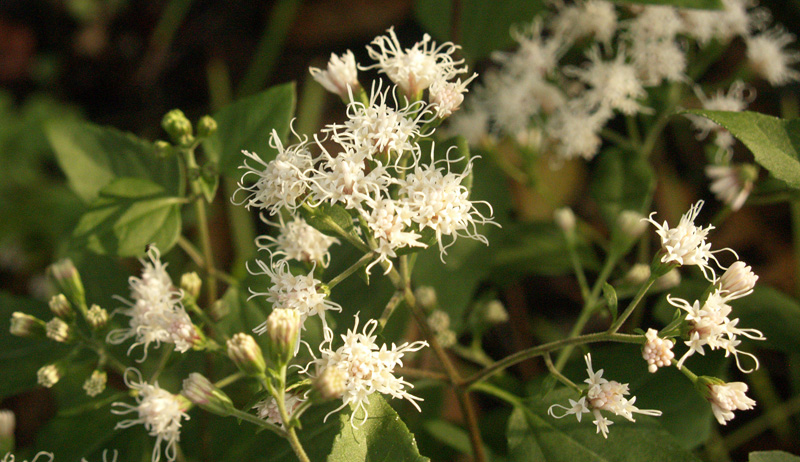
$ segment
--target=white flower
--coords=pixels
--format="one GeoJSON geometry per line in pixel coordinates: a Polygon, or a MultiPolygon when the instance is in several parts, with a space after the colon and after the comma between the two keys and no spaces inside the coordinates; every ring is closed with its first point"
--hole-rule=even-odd
{"type": "Polygon", "coordinates": [[[646,333],[646,337],[647,341],[644,346],[642,352],[642,356],[648,364],[648,368],[649,372],[654,373],[661,367],[668,367],[674,357],[672,350],[674,344],[671,340],[658,337],[658,333],[655,329],[649,328],[646,333]]]}
{"type": "Polygon", "coordinates": [[[419,241],[422,236],[410,228],[414,213],[408,203],[387,199],[381,199],[372,204],[372,212],[361,212],[376,241],[377,246],[374,250],[380,257],[367,266],[367,272],[378,262],[383,261],[388,262],[387,273],[391,270],[392,266],[391,258],[397,257],[396,250],[405,247],[427,247],[427,245],[419,241]]]}
{"type": "Polygon", "coordinates": [[[570,103],[560,106],[547,121],[545,128],[545,132],[554,143],[556,153],[561,160],[568,160],[580,157],[587,160],[591,159],[597,154],[602,143],[599,133],[612,114],[610,110],[602,107],[595,111],[591,111],[578,100],[574,100],[570,103]]]}
{"type": "Polygon", "coordinates": [[[585,0],[576,4],[561,7],[553,21],[551,26],[556,36],[561,36],[571,41],[588,36],[592,36],[599,42],[609,44],[616,31],[618,23],[616,9],[612,3],[604,0],[585,0]]]}
{"type": "Polygon", "coordinates": [[[632,422],[636,422],[632,414],[640,414],[652,416],[661,416],[661,411],[640,409],[634,405],[636,397],[629,399],[624,396],[629,395],[629,386],[615,381],[610,381],[602,377],[603,369],[596,372],[592,368],[591,355],[587,354],[585,358],[589,378],[584,381],[590,386],[578,402],[570,399],[570,408],[556,404],[551,406],[548,410],[548,414],[559,419],[571,414],[575,414],[579,422],[583,413],[591,412],[595,418],[594,423],[598,430],[606,439],[609,431],[608,426],[614,423],[600,413],[606,411],[625,418],[632,422]],[[567,410],[563,415],[557,416],[553,410],[557,408],[567,410]]]}
{"type": "Polygon", "coordinates": [[[664,81],[675,82],[685,80],[686,57],[685,52],[677,42],[671,39],[663,39],[661,40],[639,40],[632,43],[629,53],[633,63],[644,86],[658,86],[664,81]]]}
{"type": "Polygon", "coordinates": [[[576,218],[573,211],[570,207],[562,207],[555,210],[553,214],[555,224],[566,234],[570,234],[574,231],[576,224],[576,218]]]}
{"type": "Polygon", "coordinates": [[[511,36],[519,45],[516,51],[510,53],[504,52],[493,52],[491,58],[504,66],[504,72],[516,79],[540,79],[553,72],[557,65],[560,57],[567,48],[564,37],[558,35],[546,39],[542,32],[542,19],[536,19],[530,25],[520,28],[512,28],[511,36]]]}
{"type": "Polygon", "coordinates": [[[417,95],[429,87],[434,81],[442,79],[449,80],[459,74],[466,72],[466,67],[458,68],[463,60],[455,61],[452,55],[459,48],[450,41],[437,46],[428,34],[424,35],[422,40],[410,48],[403,49],[398,40],[392,27],[387,30],[388,36],[377,36],[371,43],[376,47],[367,46],[369,56],[377,62],[373,65],[362,67],[363,70],[377,68],[388,76],[404,93],[410,99],[415,100],[417,95]]]}
{"type": "Polygon", "coordinates": [[[688,334],[690,338],[685,343],[690,349],[678,360],[677,367],[680,369],[687,358],[696,353],[704,355],[704,347],[708,346],[711,350],[724,349],[726,357],[732,353],[735,357],[738,368],[743,372],[751,372],[759,367],[758,359],[751,353],[741,351],[736,348],[742,342],[736,338],[741,335],[754,340],[764,340],[765,338],[761,332],[755,329],[743,329],[736,327],[740,319],[730,319],[732,308],[727,303],[731,298],[725,295],[718,289],[711,293],[702,305],[697,300],[692,304],[680,298],[667,296],[668,303],[686,312],[686,319],[691,329],[688,334]],[[739,356],[740,353],[752,358],[755,366],[751,369],[742,369],[739,356]]]}
{"type": "Polygon", "coordinates": [[[125,384],[131,389],[136,391],[136,405],[119,402],[113,403],[111,412],[117,415],[136,413],[136,418],[121,421],[116,424],[115,429],[124,429],[141,423],[151,436],[157,437],[152,455],[152,462],[160,461],[162,443],[166,441],[165,454],[168,461],[173,462],[177,457],[177,444],[180,438],[181,421],[190,419],[185,411],[188,404],[177,395],[172,394],[160,388],[157,383],[151,384],[144,382],[139,371],[130,367],[124,374],[125,384]]]}
{"type": "Polygon", "coordinates": [[[232,201],[238,205],[244,204],[246,208],[255,207],[268,210],[270,214],[278,214],[283,207],[294,210],[302,204],[302,200],[308,189],[306,171],[313,166],[312,158],[307,146],[307,139],[303,139],[297,144],[284,147],[275,129],[270,134],[269,146],[277,150],[276,158],[267,163],[262,160],[257,154],[246,151],[242,151],[245,156],[262,166],[258,168],[250,166],[246,160],[241,168],[246,170],[240,180],[232,201]],[[241,201],[237,202],[235,198],[238,191],[244,191],[249,194],[241,201]],[[256,175],[257,181],[251,185],[246,187],[246,180],[249,175],[256,175]]]}
{"type": "Polygon", "coordinates": [[[279,228],[278,236],[274,237],[267,235],[263,235],[256,238],[256,243],[259,248],[270,249],[273,255],[302,262],[318,264],[324,268],[328,266],[330,259],[329,249],[331,245],[341,243],[338,239],[326,235],[309,225],[302,217],[296,216],[289,223],[284,222],[283,217],[279,214],[279,224],[271,223],[261,214],[261,220],[279,228]]]}
{"type": "Polygon", "coordinates": [[[793,81],[800,80],[800,72],[789,67],[800,60],[800,52],[793,50],[785,50],[785,46],[795,41],[795,37],[781,28],[776,27],[745,39],[747,46],[747,56],[751,67],[757,74],[765,79],[773,86],[783,85],[793,81]]]}
{"type": "MultiPolygon", "coordinates": [[[[707,96],[696,86],[695,91],[702,105],[703,109],[723,111],[740,112],[746,109],[748,104],[755,98],[755,91],[747,86],[741,81],[737,80],[732,84],[727,93],[722,90],[719,90],[711,96],[707,96]]],[[[715,144],[728,153],[733,145],[734,140],[728,131],[709,119],[701,116],[691,115],[687,115],[695,129],[699,130],[698,139],[703,139],[712,131],[716,134],[715,139],[715,144]]]]}
{"type": "Polygon", "coordinates": [[[709,385],[709,393],[708,399],[711,404],[713,414],[720,424],[724,425],[735,416],[733,411],[740,410],[749,410],[754,408],[756,401],[746,396],[745,393],[748,389],[747,383],[739,382],[730,382],[732,383],[714,384],[709,385]]]}
{"type": "MultiPolygon", "coordinates": [[[[283,426],[283,424],[277,402],[273,396],[257,403],[253,407],[257,413],[258,417],[279,426],[283,426]]],[[[287,414],[290,418],[294,412],[305,400],[302,396],[289,393],[285,397],[285,406],[287,414]]]]}
{"type": "Polygon", "coordinates": [[[344,99],[350,94],[356,91],[360,86],[358,79],[355,58],[352,51],[349,50],[340,57],[332,53],[327,66],[327,70],[322,70],[312,67],[309,68],[310,73],[314,79],[318,82],[326,89],[344,99]]]}
{"type": "Polygon", "coordinates": [[[695,226],[694,221],[703,205],[703,201],[701,200],[695,204],[683,215],[677,227],[671,229],[666,221],[661,225],[653,220],[654,211],[647,220],[657,228],[657,234],[661,237],[662,254],[661,263],[675,263],[681,266],[698,265],[708,281],[713,280],[715,276],[714,269],[710,267],[709,260],[717,261],[711,250],[711,244],[706,242],[707,235],[710,230],[714,229],[714,225],[709,225],[705,228],[695,226]],[[709,270],[711,274],[710,280],[708,274],[709,270]]]}
{"type": "Polygon", "coordinates": [[[462,82],[460,77],[454,82],[439,80],[434,81],[429,88],[429,100],[431,107],[435,110],[437,118],[445,118],[450,116],[460,108],[464,100],[464,95],[467,91],[467,85],[478,76],[476,72],[474,74],[462,82]]]}
{"type": "Polygon", "coordinates": [[[677,34],[682,31],[683,24],[677,10],[673,7],[669,6],[647,6],[643,8],[642,12],[630,21],[629,30],[630,38],[633,43],[640,41],[651,40],[661,40],[666,39],[671,40],[677,34]]]}
{"type": "Polygon", "coordinates": [[[129,277],[132,302],[119,297],[114,297],[127,304],[129,308],[121,308],[115,311],[131,318],[128,328],[117,329],[109,332],[106,340],[112,344],[119,344],[130,338],[136,338],[128,350],[129,354],[136,346],[143,345],[144,349],[143,357],[138,361],[143,361],[147,356],[148,348],[151,343],[155,343],[158,348],[162,342],[175,344],[176,351],[183,352],[188,351],[199,338],[194,326],[181,303],[182,292],[175,288],[166,270],[166,265],[161,263],[159,250],[151,244],[147,253],[149,260],[139,259],[143,266],[141,278],[129,277]]]}
{"type": "MultiPolygon", "coordinates": [[[[341,311],[343,307],[327,299],[326,293],[321,290],[322,283],[313,277],[313,269],[308,275],[295,275],[291,273],[288,262],[284,260],[274,261],[271,256],[269,261],[255,260],[261,271],[247,270],[253,275],[265,275],[269,277],[272,283],[268,291],[264,293],[254,291],[250,288],[251,297],[260,296],[266,296],[268,301],[272,304],[273,309],[286,309],[295,310],[300,313],[302,323],[310,316],[319,315],[323,325],[327,328],[325,312],[329,310],[341,311]]],[[[266,321],[252,330],[259,335],[265,333],[267,328],[266,321]]]]}
{"type": "Polygon", "coordinates": [[[732,211],[737,211],[742,207],[752,191],[754,185],[753,181],[757,176],[757,172],[754,166],[746,164],[740,165],[706,165],[705,170],[706,176],[712,181],[710,189],[717,199],[728,205],[732,211]]]}
{"type": "Polygon", "coordinates": [[[61,319],[56,317],[46,323],[46,333],[47,337],[54,341],[64,343],[69,339],[70,335],[70,328],[68,324],[61,319]]]}
{"type": "Polygon", "coordinates": [[[601,56],[600,49],[595,46],[586,54],[590,61],[586,68],[568,68],[568,72],[576,76],[583,82],[591,87],[585,94],[586,100],[594,107],[606,107],[613,110],[618,110],[627,115],[632,115],[642,111],[643,107],[639,104],[637,100],[647,95],[637,74],[637,68],[630,64],[626,63],[626,54],[620,50],[614,60],[604,61],[601,56]]]}
{"type": "Polygon", "coordinates": [[[351,425],[356,426],[353,419],[363,410],[362,426],[368,417],[365,405],[369,402],[369,395],[376,392],[407,400],[420,411],[417,401],[423,400],[410,394],[406,389],[414,386],[394,374],[395,367],[402,366],[402,357],[407,353],[417,351],[429,345],[424,341],[389,346],[383,345],[379,347],[375,342],[377,337],[374,333],[378,325],[377,320],[369,320],[364,326],[361,333],[358,332],[359,318],[356,314],[354,327],[342,336],[343,345],[334,351],[332,347],[332,338],[325,340],[320,346],[321,357],[313,360],[306,368],[305,373],[313,365],[315,369],[314,377],[318,377],[331,367],[346,372],[345,390],[342,396],[343,404],[325,418],[349,405],[354,405],[355,408],[351,416],[351,425]]]}
{"type": "Polygon", "coordinates": [[[57,365],[53,364],[49,364],[38,369],[37,374],[37,383],[42,386],[46,388],[51,388],[59,381],[62,376],[63,372],[57,365]]]}
{"type": "Polygon", "coordinates": [[[476,99],[471,99],[469,104],[465,108],[453,115],[449,120],[448,135],[460,135],[464,136],[470,146],[480,146],[489,138],[489,124],[491,115],[488,109],[485,105],[479,104],[476,99]]]}
{"type": "Polygon", "coordinates": [[[450,172],[450,165],[463,159],[451,160],[447,158],[434,162],[434,147],[431,151],[431,164],[426,167],[415,165],[414,170],[406,176],[405,180],[400,182],[400,191],[412,214],[412,220],[419,225],[421,231],[428,227],[435,232],[442,257],[446,253],[446,249],[460,236],[471,238],[488,245],[488,240],[477,231],[477,224],[496,224],[491,218],[492,213],[491,205],[486,202],[469,201],[469,190],[461,182],[470,175],[472,168],[472,158],[468,159],[467,164],[461,173],[450,172]],[[488,206],[488,214],[484,214],[475,207],[478,202],[488,206]],[[445,162],[448,166],[448,172],[444,173],[444,168],[436,166],[437,162],[445,162]],[[450,236],[454,239],[447,246],[443,242],[443,236],[450,236]]]}
{"type": "Polygon", "coordinates": [[[753,292],[753,289],[759,277],[754,274],[750,266],[741,261],[735,261],[719,279],[719,286],[721,294],[723,294],[730,300],[741,298],[748,295],[753,292]]]}
{"type": "Polygon", "coordinates": [[[94,370],[91,375],[84,383],[82,388],[86,391],[87,395],[91,397],[97,396],[105,390],[107,381],[107,376],[106,372],[99,370],[94,370]]]}

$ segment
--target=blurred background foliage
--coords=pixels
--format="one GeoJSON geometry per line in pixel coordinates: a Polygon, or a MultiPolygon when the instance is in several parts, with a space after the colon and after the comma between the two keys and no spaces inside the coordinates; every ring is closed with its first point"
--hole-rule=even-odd
{"type": "MultiPolygon", "coordinates": [[[[180,107],[192,121],[211,112],[222,126],[258,123],[217,112],[234,101],[288,82],[296,112],[295,130],[306,134],[343,117],[343,105],[309,78],[308,65],[323,67],[330,54],[352,49],[358,61],[367,61],[365,45],[393,24],[402,43],[411,44],[428,31],[437,40],[451,40],[463,46],[463,58],[480,73],[488,64],[489,53],[513,45],[507,29],[513,24],[529,22],[542,7],[541,0],[416,0],[294,0],[229,2],[198,0],[5,0],[0,3],[0,289],[0,318],[7,319],[12,311],[45,312],[50,293],[43,269],[58,258],[70,256],[81,271],[89,298],[113,310],[112,294],[127,295],[126,278],[138,270],[134,258],[122,262],[69,246],[70,235],[89,205],[70,188],[44,127],[84,120],[130,132],[150,142],[165,137],[159,125],[164,113],[180,107]]],[[[489,230],[490,248],[464,239],[450,251],[446,266],[439,265],[437,251],[422,253],[416,266],[417,279],[437,288],[441,299],[447,299],[453,328],[468,345],[470,316],[483,303],[498,297],[506,305],[512,322],[493,327],[482,347],[494,359],[564,334],[581,304],[561,233],[549,221],[553,210],[506,179],[489,161],[477,161],[473,196],[491,202],[502,228],[489,230]]],[[[794,315],[800,307],[784,293],[797,293],[788,205],[780,204],[746,208],[730,217],[713,238],[716,248],[733,247],[769,287],[754,295],[764,311],[742,314],[743,324],[761,329],[774,343],[759,346],[764,369],[755,377],[754,392],[765,409],[800,392],[800,327],[794,315]]],[[[74,405],[82,379],[50,390],[35,389],[35,370],[60,353],[49,344],[34,345],[9,336],[5,325],[0,333],[0,407],[16,411],[18,447],[91,454],[105,447],[134,450],[147,442],[140,429],[113,432],[114,417],[104,409],[85,414],[62,412],[74,405]],[[83,436],[66,430],[81,424],[83,436]]],[[[794,397],[791,422],[776,414],[742,414],[720,434],[706,406],[675,373],[647,384],[636,378],[651,377],[626,367],[641,360],[610,348],[599,351],[596,359],[619,381],[628,381],[641,406],[665,409],[662,424],[687,450],[706,444],[703,457],[724,461],[713,445],[735,439],[730,458],[743,461],[750,450],[779,448],[798,453],[799,404],[794,397]],[[774,427],[755,440],[746,434],[750,421],[774,419],[774,427]],[[675,409],[663,408],[664,396],[687,398],[670,402],[675,409]]],[[[686,121],[676,119],[666,134],[657,165],[655,203],[671,222],[696,196],[710,198],[702,172],[705,158],[686,121]]],[[[561,200],[603,230],[603,198],[591,198],[590,191],[609,190],[597,180],[622,185],[633,170],[607,151],[588,165],[569,165],[555,174],[542,175],[561,200]],[[586,171],[603,173],[590,185],[586,171]]],[[[417,438],[421,453],[444,462],[470,450],[466,433],[450,421],[457,409],[439,388],[420,382],[416,385],[428,411],[442,417],[434,421],[409,410],[406,403],[392,403],[417,438]]],[[[238,176],[235,163],[218,167],[224,176],[210,215],[216,257],[224,269],[241,278],[254,249],[232,249],[229,243],[264,230],[254,217],[228,202],[238,176]]],[[[257,460],[266,437],[238,431],[235,422],[206,415],[183,439],[200,441],[199,449],[187,451],[213,455],[210,460],[257,460]],[[217,427],[212,437],[203,429],[217,427]]],[[[489,452],[498,460],[524,453],[527,436],[518,413],[490,398],[480,398],[481,422],[489,452]]],[[[372,284],[369,295],[355,278],[335,290],[338,301],[367,316],[379,317],[382,306],[368,300],[382,291],[387,299],[391,288],[372,284]]],[[[797,112],[797,84],[776,90],[761,85],[751,110],[774,114],[797,112]]],[[[496,379],[520,395],[538,393],[542,366],[529,360],[496,379]]],[[[238,318],[229,320],[247,330],[261,321],[266,308],[243,300],[233,287],[225,296],[238,318]]],[[[761,1],[792,33],[800,34],[800,0],[761,1]]],[[[243,142],[266,145],[268,131],[259,140],[217,139],[207,145],[209,154],[241,150],[243,142]]],[[[587,269],[596,271],[600,265],[591,242],[578,243],[587,269]]],[[[178,251],[167,256],[173,275],[192,266],[190,260],[178,251]]],[[[743,46],[738,43],[708,76],[724,73],[725,60],[742,58],[743,46]]],[[[400,312],[384,336],[396,339],[407,327],[400,312]]],[[[312,435],[322,447],[332,444],[333,435],[325,427],[312,435]]],[[[344,268],[353,258],[334,255],[330,275],[344,268]]],[[[718,357],[699,368],[710,372],[724,370],[718,357]]],[[[290,452],[270,455],[266,460],[291,460],[290,452]]],[[[111,384],[122,390],[120,377],[111,377],[111,384]]],[[[656,307],[654,319],[670,318],[656,307]]],[[[78,360],[75,368],[92,369],[78,360]]]]}

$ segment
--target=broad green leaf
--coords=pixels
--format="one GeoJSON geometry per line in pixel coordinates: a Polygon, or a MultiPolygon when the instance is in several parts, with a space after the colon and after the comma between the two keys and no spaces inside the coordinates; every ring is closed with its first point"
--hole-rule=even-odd
{"type": "Polygon", "coordinates": [[[619,418],[615,418],[607,440],[597,433],[590,416],[585,415],[580,424],[572,415],[562,419],[556,419],[547,415],[547,408],[553,404],[568,404],[568,398],[576,399],[577,395],[570,390],[560,390],[549,395],[547,400],[534,400],[528,409],[516,408],[509,420],[508,432],[509,448],[511,454],[527,457],[513,460],[560,462],[571,462],[579,460],[583,462],[617,462],[646,460],[651,462],[700,461],[693,454],[680,447],[665,430],[660,427],[656,418],[637,416],[635,423],[619,418]]]}
{"type": "Polygon", "coordinates": [[[626,4],[662,5],[666,5],[681,8],[703,9],[710,10],[719,10],[725,8],[721,0],[611,0],[615,3],[626,4]]]}
{"type": "Polygon", "coordinates": [[[737,112],[699,110],[693,110],[685,112],[705,117],[729,130],[731,134],[741,141],[750,149],[758,163],[765,168],[775,177],[795,188],[800,188],[800,119],[781,119],[749,111],[737,112]]]}
{"type": "Polygon", "coordinates": [[[462,428],[450,422],[439,419],[427,420],[423,425],[426,431],[439,441],[444,444],[464,454],[472,455],[472,449],[468,433],[462,428]]]}
{"type": "Polygon", "coordinates": [[[301,214],[307,223],[326,235],[338,237],[343,233],[350,234],[357,239],[361,240],[355,232],[353,218],[346,209],[339,205],[330,205],[326,203],[322,203],[317,206],[308,209],[304,208],[299,209],[301,214]]]}
{"type": "Polygon", "coordinates": [[[159,185],[171,195],[182,195],[182,186],[177,158],[160,159],[155,156],[155,150],[152,144],[129,133],[124,133],[113,128],[99,126],[85,122],[65,120],[54,120],[46,125],[46,134],[61,167],[65,173],[73,190],[86,202],[91,202],[96,199],[101,189],[119,177],[136,177],[148,180],[159,185]]]}
{"type": "Polygon", "coordinates": [[[800,457],[783,451],[773,450],[775,451],[763,451],[751,452],[749,455],[748,462],[800,462],[800,457]]]}
{"type": "MultiPolygon", "coordinates": [[[[453,41],[454,20],[460,33],[457,42],[472,62],[482,59],[493,51],[505,49],[513,43],[510,33],[512,25],[524,26],[532,21],[537,14],[543,10],[545,4],[540,0],[509,0],[500,2],[489,0],[474,0],[466,2],[453,2],[453,0],[417,0],[415,4],[415,14],[421,25],[438,41],[453,41]],[[454,3],[458,5],[458,10],[454,12],[454,3]]],[[[411,47],[410,43],[404,46],[411,47]]]]}
{"type": "Polygon", "coordinates": [[[612,228],[616,225],[617,218],[622,210],[631,210],[639,212],[643,212],[649,205],[655,186],[654,172],[648,161],[634,152],[613,148],[605,150],[599,157],[594,167],[591,186],[591,194],[598,204],[601,213],[608,226],[612,228]]]}
{"type": "Polygon", "coordinates": [[[180,233],[181,225],[180,206],[185,199],[172,196],[160,186],[147,180],[135,178],[119,178],[101,190],[98,197],[87,212],[82,216],[73,234],[75,240],[74,245],[79,248],[86,248],[96,253],[123,256],[135,256],[143,253],[147,245],[154,243],[163,253],[168,251],[175,243],[180,233]]]}
{"type": "Polygon", "coordinates": [[[12,312],[18,311],[33,315],[47,322],[52,316],[46,303],[18,297],[4,293],[0,294],[0,343],[0,400],[37,386],[36,372],[40,367],[53,362],[67,354],[69,350],[64,345],[55,343],[47,339],[22,338],[11,335],[9,329],[12,312]]]}
{"type": "Polygon", "coordinates": [[[245,157],[240,151],[245,150],[258,154],[261,159],[267,162],[274,158],[277,152],[269,143],[272,130],[276,131],[281,140],[286,140],[295,108],[296,99],[294,82],[272,87],[261,93],[237,101],[223,108],[213,116],[218,125],[217,131],[202,143],[206,153],[219,167],[219,172],[234,178],[240,177],[239,166],[243,165],[245,157]]]}
{"type": "Polygon", "coordinates": [[[369,397],[369,402],[366,406],[366,420],[362,422],[365,416],[362,411],[357,411],[354,416],[349,412],[342,412],[339,418],[341,429],[334,441],[331,452],[326,461],[331,462],[386,461],[400,462],[404,461],[421,462],[430,460],[420,455],[414,438],[392,407],[378,394],[374,394],[369,397]],[[351,417],[355,424],[351,426],[351,417]]]}

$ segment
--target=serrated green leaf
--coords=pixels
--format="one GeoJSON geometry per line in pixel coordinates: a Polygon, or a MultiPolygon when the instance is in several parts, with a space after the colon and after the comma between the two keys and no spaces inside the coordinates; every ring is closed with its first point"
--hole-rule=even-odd
{"type": "Polygon", "coordinates": [[[177,158],[163,159],[157,158],[152,144],[131,134],[122,132],[110,127],[103,127],[85,122],[66,120],[55,120],[48,123],[45,130],[48,139],[55,153],[60,166],[65,173],[73,190],[86,202],[91,202],[96,199],[101,189],[120,177],[136,177],[148,180],[159,185],[171,195],[182,195],[183,185],[180,176],[177,158]]]}
{"type": "Polygon", "coordinates": [[[504,49],[513,43],[510,33],[511,25],[523,25],[531,22],[536,15],[544,9],[544,2],[537,0],[513,0],[500,2],[489,0],[476,0],[458,3],[459,7],[458,15],[453,14],[453,0],[417,0],[415,4],[415,15],[422,26],[435,38],[440,41],[453,41],[453,20],[457,21],[458,29],[461,34],[457,43],[463,47],[464,52],[473,62],[488,56],[491,52],[504,49]]]}
{"type": "Polygon", "coordinates": [[[234,178],[239,178],[239,166],[243,165],[245,157],[241,154],[242,150],[256,152],[266,163],[274,158],[278,152],[268,144],[272,130],[276,130],[281,140],[286,140],[294,113],[296,100],[294,82],[272,87],[263,92],[239,100],[219,111],[213,116],[218,125],[217,131],[203,142],[206,154],[217,163],[220,172],[234,178]]]}
{"type": "Polygon", "coordinates": [[[800,462],[800,457],[783,451],[776,451],[763,451],[751,452],[749,455],[748,462],[800,462]]]}
{"type": "Polygon", "coordinates": [[[612,148],[606,150],[599,156],[595,165],[590,188],[592,196],[597,202],[605,222],[612,228],[616,226],[617,217],[624,210],[633,210],[641,213],[648,206],[655,187],[655,179],[653,169],[647,160],[636,153],[612,148]]]}
{"type": "Polygon", "coordinates": [[[331,452],[326,461],[331,462],[388,461],[399,462],[404,461],[421,462],[430,460],[420,455],[414,437],[391,406],[379,394],[374,394],[369,397],[369,402],[366,406],[367,419],[361,424],[364,417],[363,411],[357,411],[354,417],[355,426],[351,425],[351,412],[341,412],[340,417],[341,431],[335,438],[331,452]]]}
{"type": "Polygon", "coordinates": [[[175,243],[180,233],[181,227],[180,205],[185,201],[181,198],[172,196],[160,186],[145,179],[133,178],[118,178],[101,190],[98,197],[87,212],[82,216],[73,234],[75,247],[88,249],[96,253],[115,255],[123,257],[141,255],[148,244],[155,243],[162,252],[167,252],[175,243]]]}
{"type": "Polygon", "coordinates": [[[508,432],[509,448],[512,455],[518,455],[528,457],[523,459],[511,458],[516,460],[557,462],[561,461],[608,462],[640,461],[645,460],[654,462],[699,461],[693,454],[680,447],[665,430],[659,426],[657,419],[637,416],[635,424],[623,419],[615,419],[607,440],[597,433],[589,415],[579,423],[572,415],[562,419],[556,419],[547,415],[547,408],[553,404],[568,404],[568,398],[576,399],[576,394],[569,390],[558,390],[542,401],[535,400],[528,409],[516,408],[509,420],[508,432]]]}
{"type": "Polygon", "coordinates": [[[691,110],[686,113],[705,117],[729,130],[732,135],[744,143],[754,155],[756,161],[765,168],[775,177],[795,188],[800,188],[800,119],[785,120],[749,111],[737,112],[699,110],[691,110]]]}
{"type": "Polygon", "coordinates": [[[666,5],[681,8],[701,9],[710,10],[720,10],[725,8],[721,0],[612,0],[614,3],[627,4],[661,5],[666,5]]]}

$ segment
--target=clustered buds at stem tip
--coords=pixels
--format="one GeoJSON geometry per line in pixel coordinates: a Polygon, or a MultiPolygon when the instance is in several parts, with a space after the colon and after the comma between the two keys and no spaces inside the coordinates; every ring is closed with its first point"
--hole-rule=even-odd
{"type": "Polygon", "coordinates": [[[227,352],[232,361],[244,372],[250,375],[260,375],[264,373],[266,369],[266,364],[261,349],[252,336],[244,333],[237,333],[227,341],[227,352]]]}
{"type": "Polygon", "coordinates": [[[71,340],[73,332],[69,325],[61,319],[56,317],[47,322],[46,327],[46,334],[48,338],[57,342],[66,343],[71,340]]]}
{"type": "Polygon", "coordinates": [[[42,386],[46,388],[50,388],[56,384],[61,378],[63,373],[60,367],[55,364],[49,364],[40,368],[37,372],[37,383],[42,386]]]}
{"type": "Polygon", "coordinates": [[[206,138],[214,134],[217,130],[218,126],[216,121],[209,115],[205,115],[198,121],[197,132],[197,136],[200,138],[206,138]]]}
{"type": "Polygon", "coordinates": [[[162,120],[162,127],[170,136],[173,142],[184,147],[190,144],[194,141],[192,134],[192,127],[191,123],[181,110],[177,109],[173,109],[166,114],[162,120]]]}
{"type": "Polygon", "coordinates": [[[52,264],[48,269],[48,272],[55,284],[59,289],[68,299],[79,307],[85,307],[85,290],[79,272],[70,259],[64,259],[52,264]]]}

